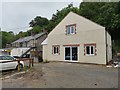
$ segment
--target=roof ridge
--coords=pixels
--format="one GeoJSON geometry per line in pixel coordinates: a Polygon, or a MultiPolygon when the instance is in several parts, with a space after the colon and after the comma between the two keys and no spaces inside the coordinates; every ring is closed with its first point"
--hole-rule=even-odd
{"type": "Polygon", "coordinates": [[[41,32],[33,36],[28,36],[21,38],[20,38],[13,42],[12,43],[20,42],[29,41],[35,38],[35,39],[43,35],[44,33],[45,35],[45,32],[41,32]],[[27,40],[24,40],[25,39],[27,40]]]}

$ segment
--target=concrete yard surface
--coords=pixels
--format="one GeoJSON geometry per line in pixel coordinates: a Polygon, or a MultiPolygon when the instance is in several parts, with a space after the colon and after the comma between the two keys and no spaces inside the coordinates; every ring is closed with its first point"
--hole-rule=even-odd
{"type": "Polygon", "coordinates": [[[118,68],[112,68],[114,67],[109,68],[105,66],[98,65],[84,64],[73,63],[55,62],[52,62],[48,63],[35,63],[34,67],[23,73],[17,74],[10,76],[9,75],[9,74],[4,76],[3,74],[2,84],[3,88],[118,88],[118,68]],[[4,78],[7,77],[9,78],[4,78]]]}

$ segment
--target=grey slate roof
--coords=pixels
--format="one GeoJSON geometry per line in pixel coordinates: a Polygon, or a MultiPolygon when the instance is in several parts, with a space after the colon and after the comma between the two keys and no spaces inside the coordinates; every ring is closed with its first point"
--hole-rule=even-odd
{"type": "Polygon", "coordinates": [[[33,36],[29,36],[21,38],[13,42],[12,43],[12,44],[17,43],[23,42],[27,41],[25,42],[32,40],[32,39],[36,39],[40,37],[46,33],[44,32],[37,34],[33,36]]]}

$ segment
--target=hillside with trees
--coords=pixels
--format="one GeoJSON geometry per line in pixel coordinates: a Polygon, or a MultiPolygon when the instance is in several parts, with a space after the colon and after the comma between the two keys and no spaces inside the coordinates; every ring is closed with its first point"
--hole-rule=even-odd
{"type": "MultiPolygon", "coordinates": [[[[24,38],[24,36],[29,36],[33,30],[36,34],[40,32],[44,29],[44,28],[48,30],[48,32],[50,32],[70,11],[72,11],[91,20],[105,27],[106,27],[106,29],[110,34],[112,37],[113,48],[114,54],[118,52],[120,52],[120,2],[106,2],[108,3],[104,2],[82,2],[78,8],[77,7],[73,7],[73,4],[69,4],[66,8],[65,6],[62,10],[57,10],[57,13],[53,14],[51,19],[49,21],[47,18],[39,16],[37,16],[32,20],[31,21],[30,23],[29,21],[29,26],[33,28],[32,29],[27,31],[28,32],[22,32],[24,38]]],[[[13,32],[4,32],[2,34],[3,40],[2,44],[4,48],[5,47],[7,43],[8,43],[8,44],[17,39],[20,38],[21,32],[15,36],[13,32]]]]}
{"type": "Polygon", "coordinates": [[[101,25],[107,28],[105,29],[108,31],[112,38],[113,52],[113,54],[117,54],[115,53],[120,52],[120,2],[113,2],[115,3],[111,2],[107,3],[104,2],[98,3],[97,2],[91,3],[84,2],[80,5],[79,10],[79,15],[81,15],[101,25]]]}

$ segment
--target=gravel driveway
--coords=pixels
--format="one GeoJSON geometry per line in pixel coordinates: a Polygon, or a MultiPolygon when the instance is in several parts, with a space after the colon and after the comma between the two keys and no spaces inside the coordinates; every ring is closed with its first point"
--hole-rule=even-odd
{"type": "Polygon", "coordinates": [[[81,64],[73,63],[55,62],[51,62],[49,63],[36,63],[35,66],[28,71],[16,74],[11,76],[7,78],[3,78],[2,83],[3,88],[117,88],[118,86],[118,68],[108,68],[104,66],[98,65],[81,64]]]}

